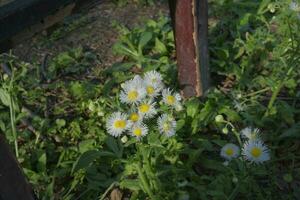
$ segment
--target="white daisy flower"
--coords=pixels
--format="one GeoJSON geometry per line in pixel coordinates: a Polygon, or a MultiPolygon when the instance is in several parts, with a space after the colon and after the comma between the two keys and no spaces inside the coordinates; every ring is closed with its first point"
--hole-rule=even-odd
{"type": "Polygon", "coordinates": [[[247,128],[242,129],[241,132],[241,136],[246,139],[253,140],[261,139],[260,138],[260,130],[257,128],[245,127],[247,128]]]}
{"type": "Polygon", "coordinates": [[[139,115],[146,119],[149,118],[153,117],[157,112],[155,108],[155,101],[154,104],[151,100],[149,101],[143,101],[140,105],[139,103],[138,110],[139,115]]]}
{"type": "Polygon", "coordinates": [[[269,160],[270,159],[269,150],[265,144],[262,141],[258,140],[250,140],[246,142],[245,142],[242,150],[242,154],[246,160],[259,164],[269,160]]]}
{"type": "Polygon", "coordinates": [[[175,93],[173,94],[171,90],[169,88],[162,90],[163,102],[166,104],[170,106],[172,106],[176,108],[181,107],[180,100],[181,102],[181,97],[179,93],[175,93]]]}
{"type": "Polygon", "coordinates": [[[158,118],[158,128],[160,132],[168,137],[175,135],[176,131],[176,122],[173,117],[167,114],[164,114],[158,118]]]}
{"type": "Polygon", "coordinates": [[[139,124],[134,124],[132,127],[130,132],[132,136],[137,137],[135,138],[139,139],[144,136],[148,134],[148,128],[145,124],[141,123],[137,123],[139,124]]]}
{"type": "Polygon", "coordinates": [[[221,157],[226,158],[224,159],[230,160],[234,158],[237,158],[239,156],[240,152],[240,150],[238,146],[234,144],[229,143],[225,145],[222,148],[220,153],[221,157]]]}
{"type": "Polygon", "coordinates": [[[161,74],[153,70],[154,71],[152,71],[145,73],[144,78],[144,83],[147,93],[147,95],[153,98],[159,95],[159,92],[163,89],[164,85],[163,83],[161,74]]]}
{"type": "Polygon", "coordinates": [[[131,122],[127,121],[127,115],[123,113],[119,112],[114,112],[108,119],[106,125],[107,130],[109,134],[115,137],[117,137],[119,136],[130,127],[130,123],[131,122]]]}
{"type": "Polygon", "coordinates": [[[161,84],[154,84],[150,81],[145,80],[144,83],[146,90],[148,96],[152,98],[154,98],[158,96],[163,87],[163,85],[161,84]]]}
{"type": "Polygon", "coordinates": [[[147,72],[144,74],[144,81],[152,85],[156,85],[159,86],[159,85],[163,86],[163,79],[161,74],[154,70],[147,72]]]}
{"type": "Polygon", "coordinates": [[[142,116],[137,112],[131,112],[129,116],[129,120],[133,123],[138,123],[142,121],[143,117],[144,116],[142,116]]]}
{"type": "Polygon", "coordinates": [[[136,104],[143,100],[145,97],[147,93],[143,83],[143,81],[140,76],[137,75],[132,79],[122,84],[121,86],[123,89],[120,94],[120,99],[122,103],[132,104],[136,104]]]}

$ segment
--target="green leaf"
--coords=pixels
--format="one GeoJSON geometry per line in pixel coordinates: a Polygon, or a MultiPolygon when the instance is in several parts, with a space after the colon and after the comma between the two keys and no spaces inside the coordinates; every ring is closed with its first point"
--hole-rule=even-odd
{"type": "Polygon", "coordinates": [[[69,52],[66,52],[59,54],[56,59],[56,61],[58,65],[59,66],[63,68],[64,68],[73,64],[76,62],[69,54],[69,52]]]}
{"type": "Polygon", "coordinates": [[[198,99],[194,99],[186,103],[187,112],[187,116],[191,117],[193,118],[198,112],[199,107],[200,105],[200,101],[198,99]]]}
{"type": "Polygon", "coordinates": [[[85,90],[83,86],[80,82],[76,81],[77,82],[71,82],[70,85],[70,92],[72,95],[73,96],[76,98],[80,98],[80,97],[84,96],[85,92],[85,90]]]}
{"type": "Polygon", "coordinates": [[[116,54],[125,55],[126,55],[130,57],[136,57],[137,55],[137,53],[135,49],[131,49],[124,45],[123,43],[117,42],[115,45],[114,43],[113,50],[116,54]]]}
{"type": "Polygon", "coordinates": [[[183,119],[181,119],[177,121],[176,126],[176,131],[177,131],[183,128],[185,124],[185,120],[183,119]]]}
{"type": "Polygon", "coordinates": [[[92,149],[94,146],[95,140],[93,139],[87,139],[89,140],[85,140],[79,143],[79,149],[80,153],[83,153],[87,151],[92,149]]]}
{"type": "Polygon", "coordinates": [[[138,180],[136,179],[132,180],[134,179],[128,180],[130,179],[124,179],[126,180],[122,180],[120,183],[120,187],[122,188],[126,188],[130,190],[135,191],[141,190],[140,185],[138,180]]]}
{"type": "Polygon", "coordinates": [[[271,1],[272,0],[263,0],[260,4],[259,8],[257,12],[257,14],[261,15],[264,14],[264,13],[269,11],[268,6],[271,1]]]}
{"type": "Polygon", "coordinates": [[[114,137],[108,136],[105,141],[105,143],[111,151],[112,150],[117,156],[118,154],[118,157],[121,157],[122,156],[122,152],[123,152],[122,148],[114,137]]]}
{"type": "Polygon", "coordinates": [[[10,105],[10,101],[11,101],[9,93],[5,90],[1,88],[0,89],[0,98],[2,102],[5,106],[9,106],[10,105]]]}
{"type": "Polygon", "coordinates": [[[152,38],[152,33],[150,32],[143,32],[139,42],[139,49],[142,50],[142,49],[152,38]]]}
{"type": "Polygon", "coordinates": [[[41,151],[39,152],[38,153],[38,162],[37,167],[39,172],[45,172],[47,168],[46,167],[47,158],[46,155],[45,151],[41,151]]]}
{"type": "Polygon", "coordinates": [[[132,68],[133,65],[134,67],[135,63],[131,62],[127,62],[129,63],[114,63],[111,67],[107,68],[104,72],[107,76],[107,74],[111,74],[113,72],[127,71],[132,68]]]}
{"type": "Polygon", "coordinates": [[[73,173],[81,169],[85,169],[86,168],[95,160],[100,158],[101,157],[116,157],[114,153],[106,151],[90,150],[91,151],[87,151],[80,156],[74,164],[72,169],[72,173],[73,173]]]}
{"type": "Polygon", "coordinates": [[[5,132],[4,131],[6,130],[6,126],[4,122],[1,120],[0,121],[0,127],[1,131],[5,132]]]}
{"type": "Polygon", "coordinates": [[[241,121],[241,118],[237,112],[230,108],[231,107],[225,106],[227,107],[222,107],[224,108],[220,109],[219,113],[221,114],[225,114],[227,116],[228,120],[232,122],[241,121]]]}
{"type": "Polygon", "coordinates": [[[167,49],[165,45],[164,46],[164,42],[163,44],[157,37],[155,40],[154,52],[155,50],[156,52],[161,54],[164,55],[167,53],[167,49]]]}

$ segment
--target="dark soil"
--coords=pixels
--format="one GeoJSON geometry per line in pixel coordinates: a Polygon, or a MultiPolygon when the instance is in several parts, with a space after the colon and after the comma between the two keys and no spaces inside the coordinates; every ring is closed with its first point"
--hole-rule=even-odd
{"type": "Polygon", "coordinates": [[[22,60],[29,62],[33,62],[42,63],[45,56],[47,54],[52,57],[59,53],[67,50],[71,48],[83,47],[96,53],[100,61],[95,67],[106,67],[122,59],[112,53],[112,47],[120,35],[115,25],[117,24],[131,28],[144,23],[148,19],[153,19],[158,18],[161,14],[166,15],[168,14],[168,5],[165,3],[158,3],[153,6],[144,6],[132,3],[125,6],[120,7],[108,0],[107,1],[103,1],[92,8],[72,15],[68,17],[62,22],[54,27],[53,27],[38,34],[31,39],[20,44],[13,49],[13,53],[19,57],[22,60]]]}

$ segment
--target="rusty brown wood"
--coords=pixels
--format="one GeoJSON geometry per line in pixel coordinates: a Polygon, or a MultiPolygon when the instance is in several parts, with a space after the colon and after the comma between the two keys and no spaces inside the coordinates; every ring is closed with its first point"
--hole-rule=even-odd
{"type": "Polygon", "coordinates": [[[207,0],[169,0],[171,14],[175,32],[176,53],[178,68],[178,76],[180,85],[182,89],[183,96],[187,98],[194,96],[203,96],[209,85],[208,51],[207,42],[207,0]]]}
{"type": "Polygon", "coordinates": [[[22,171],[18,164],[18,163],[5,140],[4,136],[0,134],[0,199],[3,200],[33,200],[35,199],[33,193],[33,192],[29,184],[26,179],[25,179],[22,171]]]}

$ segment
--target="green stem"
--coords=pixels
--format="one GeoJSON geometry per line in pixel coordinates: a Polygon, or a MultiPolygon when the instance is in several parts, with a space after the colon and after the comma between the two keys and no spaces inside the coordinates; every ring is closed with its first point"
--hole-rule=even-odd
{"type": "Polygon", "coordinates": [[[241,140],[240,137],[239,133],[234,129],[234,131],[233,132],[237,139],[240,146],[242,147],[243,145],[241,140]]]}
{"type": "Polygon", "coordinates": [[[271,110],[278,95],[283,85],[283,82],[280,82],[273,92],[270,100],[268,104],[267,110],[266,111],[264,115],[264,117],[267,117],[270,113],[271,110]]]}
{"type": "Polygon", "coordinates": [[[117,184],[117,182],[113,182],[109,187],[108,189],[107,187],[107,189],[103,194],[100,199],[100,200],[104,200],[106,197],[109,191],[111,191],[117,184]]]}
{"type": "Polygon", "coordinates": [[[157,178],[154,174],[154,173],[152,169],[151,164],[148,159],[145,159],[145,166],[144,166],[146,170],[146,176],[148,177],[150,185],[153,187],[154,191],[158,191],[159,189],[157,178]]]}
{"type": "Polygon", "coordinates": [[[270,87],[269,87],[262,89],[248,94],[243,97],[248,97],[253,96],[257,94],[259,94],[267,91],[270,90],[270,87]]]}
{"type": "Polygon", "coordinates": [[[12,96],[10,96],[10,103],[9,107],[10,111],[10,117],[12,132],[14,139],[14,143],[16,156],[18,159],[19,155],[18,148],[17,133],[16,131],[15,116],[13,103],[12,96]]]}
{"type": "MultiPolygon", "coordinates": [[[[14,72],[13,67],[11,67],[12,68],[11,70],[12,74],[11,77],[8,91],[10,98],[9,108],[10,110],[10,117],[12,132],[14,139],[14,143],[16,156],[17,158],[19,157],[18,146],[17,135],[15,119],[15,112],[13,98],[13,90],[14,72]]],[[[10,62],[10,66],[12,66],[12,62],[11,64],[10,62]]]]}
{"type": "Polygon", "coordinates": [[[227,121],[226,121],[231,127],[232,131],[237,139],[240,146],[241,148],[243,146],[240,136],[240,135],[236,130],[234,126],[231,122],[227,121]]]}
{"type": "Polygon", "coordinates": [[[136,169],[137,167],[137,171],[143,187],[145,191],[149,196],[152,199],[150,200],[154,200],[156,199],[153,193],[150,188],[148,181],[144,173],[143,173],[141,164],[139,164],[141,163],[137,164],[136,169]]]}

